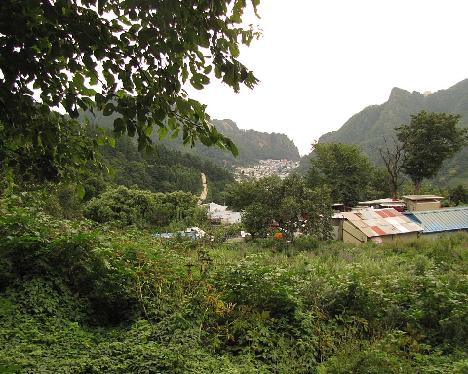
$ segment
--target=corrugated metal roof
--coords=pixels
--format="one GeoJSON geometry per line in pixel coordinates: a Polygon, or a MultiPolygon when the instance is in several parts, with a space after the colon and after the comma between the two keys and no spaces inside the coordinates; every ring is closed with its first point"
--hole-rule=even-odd
{"type": "Polygon", "coordinates": [[[343,217],[351,222],[351,223],[368,237],[373,237],[423,231],[423,228],[416,224],[408,217],[392,208],[387,208],[385,209],[370,209],[351,212],[346,212],[342,213],[343,217]]]}
{"type": "Polygon", "coordinates": [[[468,207],[457,207],[453,208],[446,208],[428,211],[418,211],[404,214],[416,223],[421,225],[423,228],[425,233],[449,231],[460,230],[464,230],[468,229],[468,207]]]}

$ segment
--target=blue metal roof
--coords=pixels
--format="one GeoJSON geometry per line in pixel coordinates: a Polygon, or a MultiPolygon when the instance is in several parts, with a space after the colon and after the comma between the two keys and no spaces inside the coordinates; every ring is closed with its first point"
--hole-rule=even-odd
{"type": "Polygon", "coordinates": [[[464,230],[468,230],[468,206],[461,207],[447,208],[428,211],[423,211],[405,212],[406,215],[415,222],[423,226],[424,230],[423,233],[430,233],[447,231],[464,230]]]}

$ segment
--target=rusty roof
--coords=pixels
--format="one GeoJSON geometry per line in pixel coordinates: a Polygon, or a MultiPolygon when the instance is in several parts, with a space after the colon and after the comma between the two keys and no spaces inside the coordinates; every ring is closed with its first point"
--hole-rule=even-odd
{"type": "Polygon", "coordinates": [[[389,235],[402,234],[412,232],[420,232],[424,229],[408,217],[392,208],[386,208],[384,209],[369,209],[342,213],[343,217],[349,221],[358,229],[368,237],[372,237],[389,235]]]}

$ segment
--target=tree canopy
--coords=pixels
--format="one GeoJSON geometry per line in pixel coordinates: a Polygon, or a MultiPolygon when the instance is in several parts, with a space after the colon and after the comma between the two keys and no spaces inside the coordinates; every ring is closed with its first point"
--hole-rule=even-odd
{"type": "Polygon", "coordinates": [[[311,189],[307,187],[303,177],[293,173],[283,180],[276,176],[268,177],[257,180],[249,180],[232,184],[226,188],[226,201],[230,207],[240,210],[245,210],[241,220],[249,232],[256,236],[265,236],[271,229],[272,222],[275,221],[287,236],[292,239],[295,232],[300,231],[321,240],[329,238],[331,229],[330,219],[331,215],[331,207],[330,194],[328,188],[319,188],[311,189]]]}
{"type": "Polygon", "coordinates": [[[402,144],[404,155],[402,167],[403,171],[409,176],[414,184],[417,193],[424,178],[433,178],[441,168],[445,160],[451,157],[465,145],[467,140],[467,130],[456,127],[461,116],[457,114],[439,113],[421,111],[420,113],[411,116],[410,124],[401,126],[396,130],[398,139],[402,144]]]}
{"type": "Polygon", "coordinates": [[[332,143],[318,143],[314,145],[314,152],[311,161],[312,166],[309,171],[307,179],[310,186],[326,185],[331,191],[331,195],[334,202],[340,202],[348,206],[352,206],[357,203],[360,198],[366,197],[367,188],[372,180],[373,174],[373,166],[364,153],[355,145],[332,143]]]}
{"type": "MultiPolygon", "coordinates": [[[[249,45],[259,34],[252,26],[242,26],[243,11],[247,6],[246,0],[193,0],[181,1],[167,0],[145,1],[87,0],[25,1],[5,0],[0,2],[0,120],[5,137],[13,137],[16,141],[35,145],[49,135],[34,128],[30,118],[39,112],[48,112],[52,108],[61,107],[73,118],[78,117],[78,108],[103,111],[105,115],[114,115],[114,129],[117,134],[127,133],[131,136],[137,135],[140,149],[150,146],[150,134],[156,127],[160,136],[181,131],[184,143],[193,145],[197,139],[207,145],[217,145],[237,152],[235,145],[209,124],[204,105],[188,97],[182,85],[190,83],[195,89],[203,89],[210,81],[210,72],[237,91],[244,85],[251,88],[258,82],[253,73],[239,61],[239,44],[249,45]]],[[[251,0],[255,12],[260,0],[251,0]]]]}

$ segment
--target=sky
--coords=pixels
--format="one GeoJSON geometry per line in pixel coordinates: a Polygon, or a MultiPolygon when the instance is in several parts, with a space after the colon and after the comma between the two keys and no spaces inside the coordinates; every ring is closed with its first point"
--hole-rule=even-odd
{"type": "Polygon", "coordinates": [[[468,77],[468,26],[466,19],[468,12],[468,0],[353,0],[261,0],[259,11],[261,20],[247,15],[247,21],[258,24],[263,31],[262,38],[241,50],[240,60],[254,71],[260,82],[254,90],[244,88],[237,95],[227,86],[214,80],[202,91],[188,89],[190,96],[208,105],[207,110],[213,119],[233,119],[240,128],[269,132],[285,133],[294,141],[302,155],[309,153],[311,144],[323,134],[338,129],[353,115],[370,105],[383,103],[387,100],[393,87],[398,87],[408,91],[433,92],[447,88],[468,77]]]}

